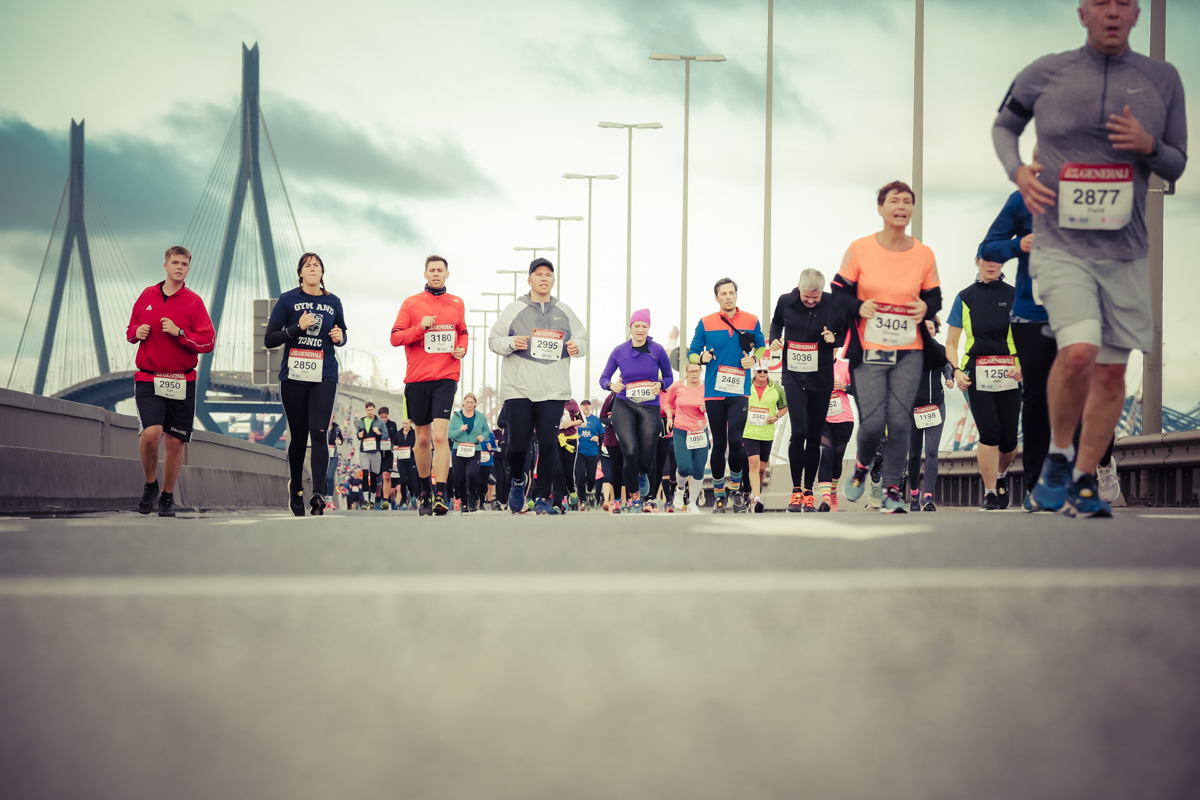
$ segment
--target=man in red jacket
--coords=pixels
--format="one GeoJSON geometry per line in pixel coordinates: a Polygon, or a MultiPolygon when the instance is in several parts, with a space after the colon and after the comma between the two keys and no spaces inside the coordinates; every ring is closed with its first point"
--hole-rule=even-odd
{"type": "Polygon", "coordinates": [[[165,252],[165,280],[144,290],[134,305],[127,331],[127,341],[138,344],[135,380],[135,399],[140,427],[139,451],[146,480],[138,512],[149,515],[159,491],[157,476],[159,445],[165,431],[164,479],[157,511],[161,517],[174,517],[173,494],[183,459],[183,444],[189,441],[193,430],[196,398],[195,369],[200,354],[213,351],[215,341],[215,330],[202,299],[184,285],[192,256],[185,247],[173,246],[165,252]]]}
{"type": "Polygon", "coordinates": [[[404,346],[406,356],[405,397],[409,417],[416,429],[416,459],[420,488],[419,515],[445,515],[450,508],[446,500],[446,485],[450,459],[448,428],[461,369],[461,361],[467,352],[468,332],[465,322],[465,309],[462,299],[447,292],[448,262],[444,257],[430,254],[425,263],[426,286],[423,291],[405,300],[400,309],[391,333],[391,344],[395,347],[404,346]],[[430,480],[431,466],[436,486],[432,503],[430,497],[430,480]]]}

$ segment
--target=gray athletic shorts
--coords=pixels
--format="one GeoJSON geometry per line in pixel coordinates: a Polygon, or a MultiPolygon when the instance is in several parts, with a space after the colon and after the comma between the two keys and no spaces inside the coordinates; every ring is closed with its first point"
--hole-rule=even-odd
{"type": "Polygon", "coordinates": [[[372,452],[363,452],[359,451],[359,463],[361,468],[365,469],[374,474],[380,474],[382,465],[382,453],[378,451],[372,452]]]}
{"type": "Polygon", "coordinates": [[[1153,315],[1151,306],[1148,258],[1121,260],[1080,258],[1061,250],[1045,247],[1032,250],[1029,267],[1033,282],[1034,299],[1046,308],[1058,348],[1084,343],[1100,347],[1097,363],[1112,364],[1125,363],[1131,350],[1151,351],[1153,347],[1153,315]]]}

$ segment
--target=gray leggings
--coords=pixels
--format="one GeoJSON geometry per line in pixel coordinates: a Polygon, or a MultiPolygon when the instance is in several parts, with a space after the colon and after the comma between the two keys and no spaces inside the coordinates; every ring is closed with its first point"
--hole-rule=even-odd
{"type": "Polygon", "coordinates": [[[922,456],[924,456],[925,465],[924,492],[934,494],[938,473],[938,459],[940,443],[944,426],[946,410],[945,403],[938,404],[943,423],[924,429],[916,428],[915,421],[911,430],[908,469],[910,491],[917,491],[921,488],[920,479],[922,456]]]}
{"type": "Polygon", "coordinates": [[[914,423],[912,413],[919,382],[924,375],[924,355],[922,350],[900,351],[895,364],[861,364],[853,370],[853,382],[856,389],[856,400],[860,415],[857,443],[857,463],[868,466],[886,429],[888,437],[885,447],[882,471],[882,486],[900,486],[904,478],[911,429],[914,423]]]}

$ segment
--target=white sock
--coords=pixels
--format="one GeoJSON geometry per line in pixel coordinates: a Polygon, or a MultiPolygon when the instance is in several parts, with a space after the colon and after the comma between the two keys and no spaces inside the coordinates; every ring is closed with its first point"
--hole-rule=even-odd
{"type": "Polygon", "coordinates": [[[1065,448],[1060,448],[1052,442],[1051,443],[1048,450],[1048,454],[1056,454],[1063,455],[1069,463],[1070,462],[1074,461],[1076,452],[1073,444],[1072,444],[1065,448]]]}
{"type": "Polygon", "coordinates": [[[1073,469],[1073,481],[1078,482],[1084,475],[1089,474],[1084,471],[1077,468],[1073,469]]]}
{"type": "Polygon", "coordinates": [[[996,494],[996,488],[995,483],[989,486],[985,486],[985,494],[989,493],[996,494]]]}
{"type": "Polygon", "coordinates": [[[689,485],[692,505],[698,505],[703,492],[703,485],[702,480],[692,476],[689,480],[689,485]]]}

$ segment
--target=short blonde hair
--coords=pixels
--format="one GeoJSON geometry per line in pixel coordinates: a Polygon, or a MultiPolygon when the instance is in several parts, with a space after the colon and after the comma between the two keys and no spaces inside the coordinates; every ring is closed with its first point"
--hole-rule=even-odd
{"type": "Polygon", "coordinates": [[[189,262],[193,257],[191,251],[180,245],[176,245],[167,249],[165,252],[164,260],[169,261],[171,256],[174,255],[184,256],[188,258],[189,262]]]}

